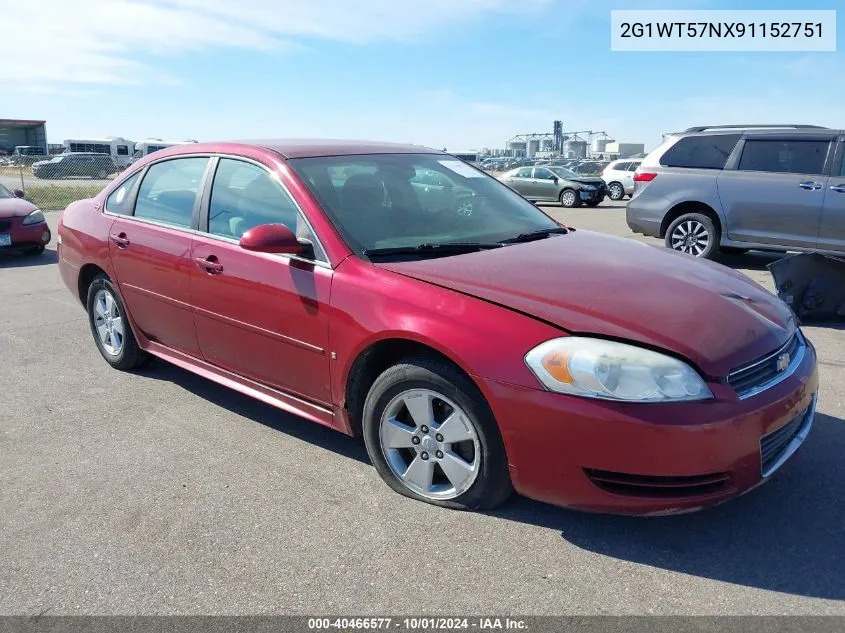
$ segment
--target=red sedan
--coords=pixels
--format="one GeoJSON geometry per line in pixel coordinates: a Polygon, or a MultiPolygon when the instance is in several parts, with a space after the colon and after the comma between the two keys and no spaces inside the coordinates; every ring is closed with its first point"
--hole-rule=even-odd
{"type": "Polygon", "coordinates": [[[51,237],[51,233],[46,222],[44,215],[35,205],[23,199],[24,192],[20,190],[11,191],[0,183],[0,253],[9,252],[22,252],[28,255],[37,255],[43,252],[51,237]]]}
{"type": "Polygon", "coordinates": [[[438,505],[466,509],[493,508],[515,490],[535,499],[591,511],[654,514],[694,510],[742,494],[764,481],[794,453],[812,426],[818,384],[815,352],[787,305],[739,273],[713,263],[631,241],[563,227],[500,182],[449,155],[415,146],[321,141],[194,144],[158,152],[137,163],[97,197],[69,205],[59,224],[59,266],[65,283],[87,309],[93,339],[106,362],[128,371],[154,356],[317,423],[363,438],[377,471],[394,491],[438,505]]]}

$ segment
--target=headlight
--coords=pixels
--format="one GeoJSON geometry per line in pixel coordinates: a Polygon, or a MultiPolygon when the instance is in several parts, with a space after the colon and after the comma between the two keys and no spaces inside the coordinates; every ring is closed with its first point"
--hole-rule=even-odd
{"type": "Polygon", "coordinates": [[[23,219],[22,224],[25,225],[29,225],[41,223],[45,222],[45,216],[41,210],[36,209],[29,214],[23,219]]]}
{"type": "Polygon", "coordinates": [[[660,402],[712,399],[712,393],[699,375],[688,365],[672,357],[634,346],[610,341],[572,336],[550,340],[536,347],[526,355],[524,360],[545,388],[555,392],[600,399],[639,402],[660,402]]]}

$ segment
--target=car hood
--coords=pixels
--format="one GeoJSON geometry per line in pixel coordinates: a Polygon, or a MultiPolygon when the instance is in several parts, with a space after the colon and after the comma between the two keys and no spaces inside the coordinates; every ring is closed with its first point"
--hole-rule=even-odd
{"type": "Polygon", "coordinates": [[[571,182],[583,184],[602,185],[604,184],[603,178],[599,177],[585,176],[583,177],[564,179],[565,182],[571,182]]]}
{"type": "Polygon", "coordinates": [[[726,267],[631,240],[578,230],[572,233],[531,242],[457,256],[404,262],[376,263],[381,268],[467,294],[536,317],[573,334],[587,334],[636,342],[646,346],[667,350],[692,362],[709,378],[724,378],[732,369],[777,349],[788,340],[797,327],[794,315],[784,303],[745,276],[726,267]]]}
{"type": "Polygon", "coordinates": [[[37,208],[35,205],[25,200],[18,198],[0,198],[0,218],[6,218],[26,216],[37,208]]]}

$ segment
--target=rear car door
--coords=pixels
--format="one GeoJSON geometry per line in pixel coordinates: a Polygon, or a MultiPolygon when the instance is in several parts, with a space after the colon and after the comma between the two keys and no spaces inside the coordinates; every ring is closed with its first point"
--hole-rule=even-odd
{"type": "Polygon", "coordinates": [[[328,351],[329,301],[333,272],[313,232],[290,194],[266,167],[249,161],[220,157],[217,162],[207,202],[203,203],[201,230],[195,237],[191,253],[192,289],[197,337],[202,354],[207,362],[267,385],[325,404],[331,403],[328,351]],[[239,239],[250,227],[280,222],[314,245],[313,258],[252,252],[240,248],[239,239]]]}
{"type": "Polygon", "coordinates": [[[627,169],[621,173],[622,183],[626,194],[631,195],[634,190],[634,181],[633,179],[634,173],[641,163],[638,161],[634,161],[627,164],[627,169]]]}
{"type": "Polygon", "coordinates": [[[130,316],[144,335],[151,340],[196,357],[200,356],[191,308],[190,275],[196,266],[190,257],[193,234],[198,222],[199,201],[209,161],[208,157],[187,157],[168,159],[153,163],[141,172],[130,177],[107,198],[105,213],[116,216],[109,235],[111,258],[120,291],[130,316]]]}
{"type": "Polygon", "coordinates": [[[785,247],[815,248],[818,238],[829,168],[833,153],[834,137],[815,135],[770,135],[750,134],[741,142],[732,160],[718,178],[717,184],[727,223],[726,231],[729,238],[733,240],[775,245],[785,247]]]}
{"type": "Polygon", "coordinates": [[[817,245],[819,249],[839,252],[845,254],[845,135],[839,141],[833,168],[826,188],[817,245]]]}
{"type": "Polygon", "coordinates": [[[558,184],[558,179],[556,175],[548,169],[541,167],[536,167],[534,170],[531,188],[533,192],[532,197],[541,200],[553,201],[557,200],[558,184]]]}
{"type": "Polygon", "coordinates": [[[522,195],[530,199],[533,181],[532,179],[533,167],[521,167],[513,171],[503,179],[506,184],[522,195]]]}

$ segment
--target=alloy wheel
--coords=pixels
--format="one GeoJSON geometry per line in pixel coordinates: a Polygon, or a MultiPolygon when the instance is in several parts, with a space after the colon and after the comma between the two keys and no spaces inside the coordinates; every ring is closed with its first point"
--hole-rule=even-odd
{"type": "Polygon", "coordinates": [[[428,389],[411,389],[398,394],[387,405],[380,420],[379,437],[382,452],[391,471],[402,484],[415,493],[431,500],[446,500],[455,498],[467,491],[477,478],[480,469],[481,453],[478,435],[470,417],[456,404],[444,395],[428,389]]]}
{"type": "Polygon", "coordinates": [[[575,193],[571,191],[567,191],[562,194],[561,199],[561,203],[565,206],[573,206],[575,203],[575,193]]]}
{"type": "Polygon", "coordinates": [[[711,239],[707,228],[700,222],[693,220],[689,220],[679,224],[673,231],[671,237],[671,244],[673,249],[682,252],[697,256],[701,256],[707,248],[711,239]]]}
{"type": "Polygon", "coordinates": [[[619,184],[613,183],[609,188],[609,195],[610,199],[616,201],[621,200],[624,196],[624,191],[623,187],[619,184]]]}
{"type": "Polygon", "coordinates": [[[94,327],[102,347],[110,356],[118,356],[122,351],[125,339],[124,321],[114,297],[108,290],[100,289],[95,295],[93,306],[94,327]]]}

